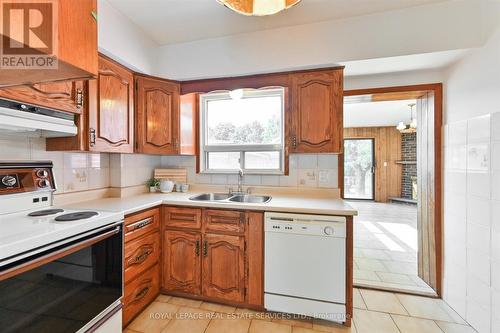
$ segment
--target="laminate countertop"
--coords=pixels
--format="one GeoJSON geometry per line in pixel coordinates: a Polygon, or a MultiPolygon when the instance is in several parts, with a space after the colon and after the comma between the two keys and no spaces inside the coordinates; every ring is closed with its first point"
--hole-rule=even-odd
{"type": "Polygon", "coordinates": [[[260,211],[268,211],[294,213],[315,214],[349,216],[353,216],[357,215],[357,211],[353,208],[344,200],[333,197],[324,196],[324,197],[300,195],[298,194],[272,194],[272,198],[270,202],[266,203],[243,203],[208,201],[197,201],[191,200],[188,198],[204,192],[193,192],[184,193],[152,193],[142,194],[121,198],[105,198],[96,200],[86,201],[65,205],[66,208],[77,209],[92,209],[104,211],[121,212],[126,215],[146,209],[161,205],[201,207],[228,209],[236,209],[260,211]]]}

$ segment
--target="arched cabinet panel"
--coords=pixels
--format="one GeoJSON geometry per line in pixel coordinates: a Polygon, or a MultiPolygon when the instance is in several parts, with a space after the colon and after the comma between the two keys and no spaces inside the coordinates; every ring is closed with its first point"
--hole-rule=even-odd
{"type": "Polygon", "coordinates": [[[141,153],[154,154],[178,154],[179,150],[179,105],[180,101],[179,92],[179,84],[164,80],[161,80],[138,76],[136,79],[137,87],[137,102],[136,138],[137,142],[136,151],[141,153]]]}
{"type": "Polygon", "coordinates": [[[134,91],[133,74],[129,70],[122,66],[101,56],[99,59],[99,66],[98,79],[89,82],[89,151],[132,153],[134,150],[134,91]]]}
{"type": "Polygon", "coordinates": [[[336,69],[334,70],[291,74],[292,90],[292,104],[290,130],[290,142],[291,152],[300,153],[341,153],[342,149],[343,109],[343,73],[342,69],[336,69]]]}

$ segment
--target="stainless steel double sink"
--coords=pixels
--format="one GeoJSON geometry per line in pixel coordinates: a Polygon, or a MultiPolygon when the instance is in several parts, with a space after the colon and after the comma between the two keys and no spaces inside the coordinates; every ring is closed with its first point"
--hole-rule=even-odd
{"type": "Polygon", "coordinates": [[[246,203],[268,203],[272,198],[271,196],[259,195],[241,194],[219,193],[204,193],[194,196],[193,196],[188,199],[195,201],[208,201],[223,202],[246,203]]]}

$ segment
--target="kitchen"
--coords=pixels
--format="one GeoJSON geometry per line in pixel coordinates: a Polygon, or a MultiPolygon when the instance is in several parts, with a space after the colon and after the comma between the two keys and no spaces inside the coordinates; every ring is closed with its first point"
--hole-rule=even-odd
{"type": "Polygon", "coordinates": [[[497,183],[498,113],[493,102],[498,82],[487,79],[498,70],[499,4],[495,1],[375,1],[370,4],[340,0],[272,1],[276,7],[267,7],[259,1],[211,1],[54,0],[26,2],[13,0],[0,2],[4,21],[0,75],[0,321],[0,332],[282,332],[497,332],[499,326],[498,225],[494,219],[499,199],[493,185],[488,193],[478,184],[497,183]],[[353,285],[356,210],[343,197],[343,99],[346,90],[389,87],[420,87],[433,83],[445,92],[436,96],[436,138],[435,181],[435,222],[437,283],[435,297],[368,289],[353,285]],[[403,19],[412,20],[425,12],[430,21],[423,30],[397,24],[403,19]],[[427,41],[424,37],[444,21],[448,24],[427,41]],[[403,46],[409,35],[418,40],[411,51],[403,46]],[[26,66],[26,55],[39,58],[38,67],[26,66]],[[384,33],[392,36],[391,42],[378,39],[384,33]],[[349,28],[352,38],[339,37],[349,28]],[[370,37],[370,28],[381,34],[370,37]],[[478,239],[492,239],[486,244],[478,239]]]}

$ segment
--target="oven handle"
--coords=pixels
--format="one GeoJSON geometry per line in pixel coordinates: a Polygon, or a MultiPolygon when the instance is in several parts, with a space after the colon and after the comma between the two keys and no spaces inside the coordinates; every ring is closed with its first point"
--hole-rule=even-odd
{"type": "Polygon", "coordinates": [[[93,237],[58,250],[47,254],[32,260],[26,262],[19,265],[6,270],[0,272],[0,282],[14,276],[18,275],[63,257],[108,238],[121,232],[121,226],[117,226],[111,230],[97,235],[93,237]]]}

